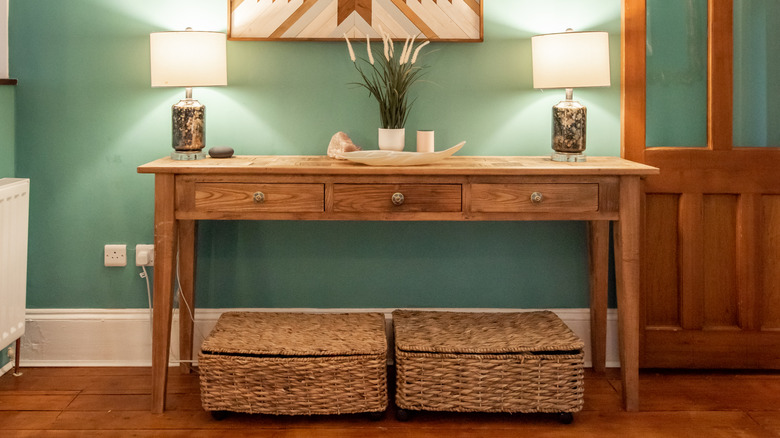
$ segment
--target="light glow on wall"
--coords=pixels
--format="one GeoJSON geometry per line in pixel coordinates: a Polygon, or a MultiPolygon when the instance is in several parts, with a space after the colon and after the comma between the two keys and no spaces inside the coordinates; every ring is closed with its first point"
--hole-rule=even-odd
{"type": "Polygon", "coordinates": [[[524,30],[531,34],[541,34],[562,32],[569,28],[579,31],[588,30],[612,30],[603,28],[604,24],[620,16],[621,0],[604,0],[597,3],[604,3],[594,8],[593,1],[569,0],[543,1],[533,0],[517,0],[504,3],[501,8],[485,8],[485,27],[489,26],[489,22],[495,22],[510,28],[524,30]]]}
{"type": "Polygon", "coordinates": [[[202,2],[198,2],[196,6],[190,0],[167,0],[156,3],[154,8],[145,8],[132,1],[114,1],[110,2],[102,1],[95,2],[102,7],[110,7],[130,17],[134,17],[140,21],[158,26],[160,31],[175,30],[183,30],[190,27],[196,30],[203,30],[225,32],[227,28],[227,7],[223,1],[212,2],[214,6],[211,10],[204,10],[202,2]]]}

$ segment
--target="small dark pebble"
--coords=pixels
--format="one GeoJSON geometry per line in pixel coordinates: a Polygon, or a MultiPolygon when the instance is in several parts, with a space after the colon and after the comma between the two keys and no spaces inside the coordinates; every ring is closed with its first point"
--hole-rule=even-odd
{"type": "Polygon", "coordinates": [[[229,158],[233,156],[234,150],[229,147],[222,146],[220,147],[213,147],[209,149],[208,154],[213,158],[229,158]]]}

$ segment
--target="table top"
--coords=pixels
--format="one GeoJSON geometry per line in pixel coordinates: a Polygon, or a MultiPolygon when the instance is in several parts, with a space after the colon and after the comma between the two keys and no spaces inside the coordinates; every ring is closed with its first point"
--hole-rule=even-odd
{"type": "Polygon", "coordinates": [[[633,175],[644,176],[660,173],[657,168],[616,157],[588,157],[586,162],[554,162],[549,157],[535,156],[453,156],[436,163],[417,166],[370,166],[320,155],[265,155],[263,156],[236,156],[224,159],[209,158],[189,161],[174,160],[169,157],[159,159],[138,167],[138,173],[205,174],[323,174],[335,175],[340,174],[365,175],[547,175],[551,174],[570,175],[633,175]]]}

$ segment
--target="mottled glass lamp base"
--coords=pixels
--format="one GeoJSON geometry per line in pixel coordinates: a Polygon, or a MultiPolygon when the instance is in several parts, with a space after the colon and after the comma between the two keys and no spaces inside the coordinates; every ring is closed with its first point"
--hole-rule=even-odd
{"type": "Polygon", "coordinates": [[[582,153],[563,153],[554,151],[551,155],[552,161],[563,162],[586,162],[586,156],[582,153]]]}
{"type": "Polygon", "coordinates": [[[563,100],[553,107],[552,144],[553,153],[552,156],[552,161],[577,162],[586,161],[584,153],[586,145],[586,133],[587,109],[577,101],[569,100],[563,100]]]}
{"type": "Polygon", "coordinates": [[[205,151],[187,152],[183,152],[175,151],[171,153],[171,158],[175,160],[194,160],[205,159],[207,155],[205,151]]]}
{"type": "Polygon", "coordinates": [[[205,147],[205,105],[203,105],[196,100],[190,98],[186,98],[172,106],[172,144],[174,151],[171,155],[171,159],[182,160],[194,160],[206,158],[206,154],[203,150],[205,147]]]}

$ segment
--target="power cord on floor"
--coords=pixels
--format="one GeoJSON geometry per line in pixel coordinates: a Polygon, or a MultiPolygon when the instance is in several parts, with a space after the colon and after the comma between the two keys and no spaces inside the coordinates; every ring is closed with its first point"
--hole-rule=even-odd
{"type": "Polygon", "coordinates": [[[151,289],[150,285],[147,271],[145,266],[141,266],[142,271],[139,276],[144,279],[146,283],[148,304],[149,312],[149,320],[150,324],[149,325],[150,337],[153,333],[153,328],[152,324],[153,318],[153,311],[151,299],[151,289]]]}
{"type": "MultiPolygon", "coordinates": [[[[182,310],[181,303],[183,302],[189,316],[194,323],[195,319],[193,310],[186,298],[182,293],[179,274],[179,259],[177,251],[176,266],[176,295],[180,298],[179,313],[181,319],[182,310]]],[[[149,311],[149,324],[150,336],[153,336],[153,320],[152,289],[149,280],[149,276],[145,266],[141,266],[142,272],[138,275],[146,281],[148,307],[149,311]]],[[[194,363],[196,360],[182,360],[171,348],[169,352],[171,358],[171,362],[176,364],[187,363],[194,363]]],[[[204,339],[203,333],[199,330],[197,324],[193,324],[196,334],[202,339],[204,339]]]]}
{"type": "MultiPolygon", "coordinates": [[[[182,310],[181,303],[183,302],[191,321],[193,321],[193,327],[196,333],[200,339],[205,339],[205,337],[201,331],[198,328],[197,324],[195,324],[194,310],[182,292],[181,287],[179,269],[179,254],[177,250],[176,265],[176,269],[175,273],[176,277],[176,289],[177,295],[180,299],[179,308],[179,317],[182,318],[182,310]]],[[[194,363],[194,360],[179,360],[178,363],[194,363]]]]}

